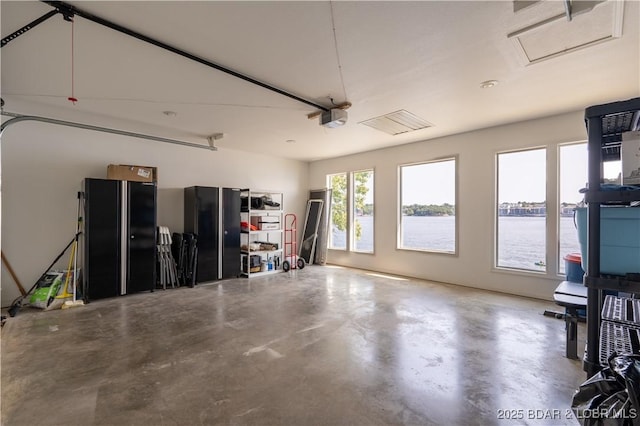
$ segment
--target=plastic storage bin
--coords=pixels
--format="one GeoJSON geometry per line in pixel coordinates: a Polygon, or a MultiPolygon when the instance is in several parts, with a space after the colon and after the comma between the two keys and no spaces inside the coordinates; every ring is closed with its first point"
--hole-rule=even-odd
{"type": "MultiPolygon", "coordinates": [[[[601,206],[600,241],[600,270],[601,274],[622,275],[629,273],[640,273],[640,207],[619,207],[601,206]]],[[[581,261],[583,269],[587,271],[587,207],[576,208],[576,220],[581,251],[581,261]]]]}

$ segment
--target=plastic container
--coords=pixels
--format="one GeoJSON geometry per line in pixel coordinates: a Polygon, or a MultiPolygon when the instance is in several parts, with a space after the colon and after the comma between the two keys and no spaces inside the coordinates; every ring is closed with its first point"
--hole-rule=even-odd
{"type": "Polygon", "coordinates": [[[579,283],[583,283],[584,270],[582,269],[581,262],[581,253],[571,253],[564,256],[565,264],[566,280],[572,282],[579,283]]]}
{"type": "MultiPolygon", "coordinates": [[[[601,274],[622,275],[629,273],[640,273],[640,207],[619,207],[601,206],[600,241],[600,270],[601,274]]],[[[587,207],[576,208],[576,220],[581,251],[581,260],[583,271],[587,271],[587,207]]]]}

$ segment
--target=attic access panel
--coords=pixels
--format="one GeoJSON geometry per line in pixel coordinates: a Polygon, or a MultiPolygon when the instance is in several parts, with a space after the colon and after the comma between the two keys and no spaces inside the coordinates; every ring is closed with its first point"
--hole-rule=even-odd
{"type": "MultiPolygon", "coordinates": [[[[624,2],[608,0],[603,2],[573,2],[574,8],[572,17],[569,21],[564,13],[548,16],[544,15],[544,9],[539,9],[539,19],[534,23],[507,35],[512,42],[524,64],[529,65],[559,56],[604,42],[614,40],[622,36],[622,30],[624,2]]],[[[543,6],[546,2],[534,2],[538,4],[530,5],[530,9],[543,6]]]]}

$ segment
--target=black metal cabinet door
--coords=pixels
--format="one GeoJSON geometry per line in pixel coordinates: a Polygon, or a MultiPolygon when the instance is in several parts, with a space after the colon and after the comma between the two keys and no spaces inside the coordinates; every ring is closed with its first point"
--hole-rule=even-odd
{"type": "Polygon", "coordinates": [[[115,180],[93,179],[86,178],[84,182],[85,209],[84,214],[84,284],[85,291],[84,298],[90,300],[116,296],[120,294],[121,279],[120,268],[121,246],[120,217],[121,199],[120,182],[115,180]]]}
{"type": "Polygon", "coordinates": [[[128,182],[127,187],[128,229],[127,281],[126,294],[142,291],[153,290],[155,286],[156,276],[156,229],[157,225],[156,208],[156,187],[154,183],[128,182]]]}
{"type": "Polygon", "coordinates": [[[215,187],[196,187],[197,229],[197,244],[198,250],[196,276],[197,283],[218,280],[219,232],[219,188],[215,187]]]}
{"type": "Polygon", "coordinates": [[[223,188],[222,193],[222,224],[223,228],[222,255],[222,278],[232,278],[237,277],[240,273],[240,233],[241,229],[240,224],[240,209],[241,205],[240,194],[240,190],[232,188],[223,188]]]}
{"type": "Polygon", "coordinates": [[[219,246],[219,188],[215,187],[196,186],[185,188],[184,193],[184,232],[197,234],[197,250],[196,283],[218,280],[219,246]]]}

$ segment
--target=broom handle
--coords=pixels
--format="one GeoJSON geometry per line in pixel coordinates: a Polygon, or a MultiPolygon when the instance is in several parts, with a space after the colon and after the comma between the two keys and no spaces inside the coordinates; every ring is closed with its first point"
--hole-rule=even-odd
{"type": "Polygon", "coordinates": [[[1,257],[2,261],[5,265],[8,271],[18,287],[22,296],[26,296],[26,292],[23,286],[22,286],[13,269],[6,258],[3,251],[2,253],[1,251],[1,257]]]}
{"type": "Polygon", "coordinates": [[[76,302],[76,297],[77,297],[76,293],[77,279],[77,249],[78,243],[76,240],[75,247],[74,259],[73,274],[73,302],[76,302]]]}
{"type": "Polygon", "coordinates": [[[76,302],[77,296],[77,259],[78,239],[80,234],[81,212],[82,193],[78,191],[77,196],[78,200],[77,219],[76,231],[75,244],[75,249],[73,272],[73,302],[76,302]]]}
{"type": "Polygon", "coordinates": [[[71,255],[69,261],[66,274],[62,295],[58,296],[57,297],[57,298],[61,298],[68,297],[69,293],[68,292],[68,284],[70,280],[69,277],[71,270],[72,265],[75,258],[75,256],[77,241],[74,241],[73,244],[71,251],[71,255]]]}
{"type": "Polygon", "coordinates": [[[81,233],[77,233],[74,237],[67,245],[64,249],[49,266],[46,270],[45,273],[41,276],[43,276],[50,270],[64,254],[69,247],[75,242],[78,237],[78,235],[81,233]]]}

